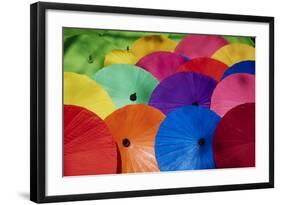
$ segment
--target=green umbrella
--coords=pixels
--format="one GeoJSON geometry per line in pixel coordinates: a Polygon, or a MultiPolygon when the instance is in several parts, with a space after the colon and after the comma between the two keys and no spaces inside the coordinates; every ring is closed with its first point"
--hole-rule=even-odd
{"type": "Polygon", "coordinates": [[[91,34],[82,34],[74,36],[68,37],[64,44],[64,71],[75,72],[81,74],[85,74],[91,76],[97,71],[104,66],[104,61],[105,55],[109,52],[114,49],[126,49],[129,43],[131,42],[126,39],[122,38],[118,38],[114,39],[111,37],[103,36],[103,33],[95,33],[91,34]]]}
{"type": "Polygon", "coordinates": [[[240,43],[249,45],[254,47],[255,46],[255,42],[254,41],[251,37],[235,36],[224,36],[225,39],[230,43],[240,43]]]}
{"type": "Polygon", "coordinates": [[[98,71],[92,78],[104,88],[108,93],[111,97],[116,107],[119,108],[125,105],[132,104],[147,104],[149,100],[151,94],[155,87],[157,86],[158,82],[152,75],[143,69],[133,65],[123,64],[113,64],[98,71]]]}

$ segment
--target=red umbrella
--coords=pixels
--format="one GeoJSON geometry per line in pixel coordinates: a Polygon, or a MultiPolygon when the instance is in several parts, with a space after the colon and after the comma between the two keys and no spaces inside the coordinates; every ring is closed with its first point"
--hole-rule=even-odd
{"type": "Polygon", "coordinates": [[[232,109],[225,114],[215,131],[214,144],[214,156],[216,167],[221,168],[230,168],[247,167],[251,167],[255,166],[255,103],[247,103],[238,106],[232,109]]]}
{"type": "Polygon", "coordinates": [[[187,72],[189,71],[196,72],[207,75],[207,76],[211,77],[216,80],[219,81],[228,67],[227,65],[217,60],[209,58],[203,57],[201,58],[195,58],[190,60],[178,67],[177,72],[187,72]]]}
{"type": "Polygon", "coordinates": [[[64,108],[64,176],[90,175],[101,174],[112,174],[117,172],[117,148],[113,138],[105,122],[92,112],[84,108],[70,105],[65,105],[64,108]]]}

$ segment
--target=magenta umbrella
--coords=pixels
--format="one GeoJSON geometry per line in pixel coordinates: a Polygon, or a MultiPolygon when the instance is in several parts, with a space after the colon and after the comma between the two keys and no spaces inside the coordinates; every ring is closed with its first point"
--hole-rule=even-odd
{"type": "Polygon", "coordinates": [[[255,102],[255,76],[250,74],[234,74],[225,78],[221,81],[218,84],[213,93],[211,100],[211,109],[216,112],[216,113],[222,117],[226,112],[235,107],[238,105],[246,103],[255,102]]]}
{"type": "Polygon", "coordinates": [[[153,106],[161,110],[164,114],[168,114],[171,111],[179,107],[182,107],[187,105],[191,105],[204,107],[209,108],[210,106],[210,102],[212,93],[217,83],[216,81],[209,77],[205,75],[193,72],[180,72],[172,75],[160,82],[153,92],[151,96],[149,101],[149,105],[153,106]]]}
{"type": "Polygon", "coordinates": [[[159,51],[160,52],[155,52],[147,55],[142,58],[138,61],[136,65],[143,68],[149,72],[160,81],[169,76],[175,73],[177,68],[188,60],[188,59],[177,54],[171,52],[159,51]]]}
{"type": "Polygon", "coordinates": [[[191,59],[201,57],[211,57],[217,50],[225,45],[229,44],[228,43],[222,36],[206,35],[201,35],[198,34],[194,35],[189,35],[180,42],[177,46],[175,50],[175,53],[186,56],[187,57],[191,59]]]}

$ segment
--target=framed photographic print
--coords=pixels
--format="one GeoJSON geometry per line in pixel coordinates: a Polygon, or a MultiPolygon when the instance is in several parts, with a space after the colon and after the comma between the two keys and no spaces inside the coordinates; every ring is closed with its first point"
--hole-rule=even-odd
{"type": "Polygon", "coordinates": [[[100,199],[189,193],[266,188],[274,188],[274,17],[267,17],[134,8],[40,2],[31,5],[31,166],[30,197],[32,201],[40,203],[47,202],[100,199]]]}

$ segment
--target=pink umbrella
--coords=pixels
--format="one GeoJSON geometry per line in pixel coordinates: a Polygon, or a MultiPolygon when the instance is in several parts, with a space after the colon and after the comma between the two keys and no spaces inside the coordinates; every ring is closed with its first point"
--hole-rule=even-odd
{"type": "Polygon", "coordinates": [[[175,73],[177,68],[181,65],[186,62],[186,58],[174,53],[162,51],[158,51],[160,52],[154,52],[145,56],[138,61],[136,65],[143,68],[149,72],[156,78],[161,81],[162,80],[168,76],[169,76],[175,73]]]}
{"type": "Polygon", "coordinates": [[[181,41],[177,46],[175,49],[175,53],[183,55],[191,59],[201,57],[211,57],[217,50],[225,45],[229,44],[228,43],[224,38],[220,36],[204,35],[189,35],[181,41]]]}
{"type": "Polygon", "coordinates": [[[215,88],[211,98],[211,110],[215,111],[216,113],[222,117],[228,111],[234,107],[238,105],[246,103],[255,102],[255,76],[250,74],[234,74],[225,78],[217,84],[216,88],[215,88]]]}

